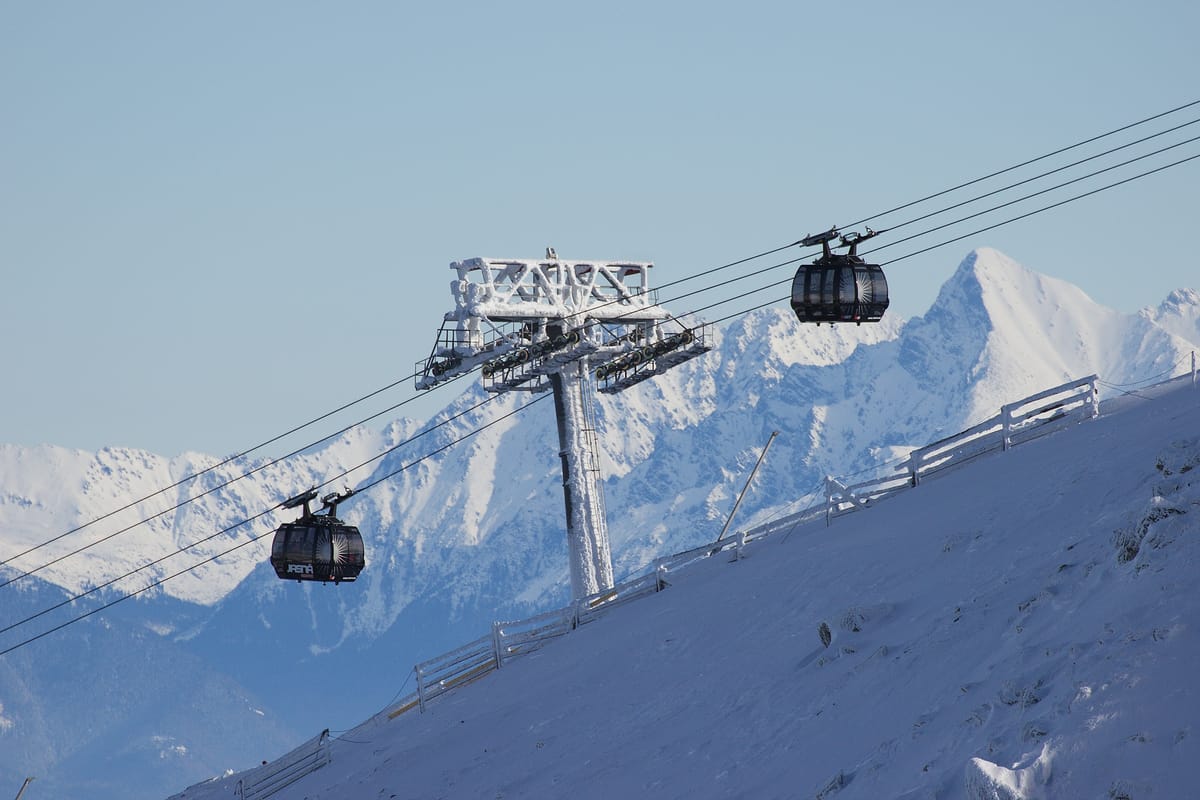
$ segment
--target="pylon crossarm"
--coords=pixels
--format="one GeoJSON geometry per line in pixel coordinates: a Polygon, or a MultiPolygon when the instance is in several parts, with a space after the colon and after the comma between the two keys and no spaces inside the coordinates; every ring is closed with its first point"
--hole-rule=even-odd
{"type": "Polygon", "coordinates": [[[604,353],[598,354],[591,359],[599,391],[603,393],[614,393],[628,388],[684,362],[711,350],[711,325],[703,323],[666,336],[659,331],[654,339],[636,346],[627,346],[605,360],[601,357],[604,353]]]}
{"type": "Polygon", "coordinates": [[[495,321],[519,321],[542,318],[583,321],[585,317],[598,320],[637,321],[666,319],[669,314],[657,304],[649,286],[649,270],[652,264],[647,262],[621,262],[474,258],[451,264],[459,276],[452,288],[460,317],[486,318],[495,321]]]}
{"type": "Polygon", "coordinates": [[[489,361],[503,356],[520,346],[520,337],[515,330],[504,331],[487,320],[479,320],[475,325],[467,327],[460,324],[449,315],[443,323],[429,357],[415,365],[416,389],[428,390],[439,384],[469,372],[489,361]]]}

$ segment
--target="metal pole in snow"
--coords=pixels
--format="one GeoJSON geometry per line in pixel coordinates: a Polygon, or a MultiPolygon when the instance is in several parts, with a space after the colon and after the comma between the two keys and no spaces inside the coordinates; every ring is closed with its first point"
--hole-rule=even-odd
{"type": "Polygon", "coordinates": [[[729,528],[741,502],[774,439],[778,435],[778,431],[773,431],[770,436],[759,457],[742,491],[739,495],[729,516],[723,528],[716,541],[718,544],[729,528]]]}
{"type": "Polygon", "coordinates": [[[27,777],[24,782],[21,788],[18,792],[16,796],[15,800],[20,800],[25,790],[31,781],[34,780],[34,777],[27,777]]]}
{"type": "Polygon", "coordinates": [[[501,669],[503,661],[501,643],[501,623],[494,620],[492,628],[492,645],[497,669],[501,669]]]}
{"type": "Polygon", "coordinates": [[[1196,354],[1194,350],[1191,353],[1192,381],[1193,386],[1195,387],[1197,383],[1197,375],[1196,354]]]}

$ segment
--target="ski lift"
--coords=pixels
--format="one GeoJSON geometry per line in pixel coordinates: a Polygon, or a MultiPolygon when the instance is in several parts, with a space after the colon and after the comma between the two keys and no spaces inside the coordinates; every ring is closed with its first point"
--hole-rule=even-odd
{"type": "Polygon", "coordinates": [[[322,498],[323,508],[329,510],[324,514],[311,512],[309,505],[317,496],[317,489],[311,489],[284,502],[283,508],[303,508],[303,515],[294,522],[283,523],[275,532],[270,561],[278,577],[287,580],[333,582],[354,581],[365,566],[365,552],[362,538],[357,528],[341,522],[336,516],[336,506],[355,493],[351,489],[341,494],[331,493],[322,498]]]}
{"type": "Polygon", "coordinates": [[[868,264],[855,252],[859,243],[879,234],[868,227],[866,235],[853,232],[840,236],[836,227],[826,232],[807,236],[799,243],[806,247],[821,244],[824,252],[814,263],[800,266],[793,280],[791,299],[792,308],[801,322],[827,323],[848,322],[879,322],[889,304],[887,281],[879,265],[868,264]],[[833,253],[829,243],[839,237],[841,242],[837,246],[850,248],[847,254],[833,253]]]}

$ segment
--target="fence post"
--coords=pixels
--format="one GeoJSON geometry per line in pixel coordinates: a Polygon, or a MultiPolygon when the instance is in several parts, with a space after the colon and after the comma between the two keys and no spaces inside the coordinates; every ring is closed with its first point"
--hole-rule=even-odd
{"type": "Polygon", "coordinates": [[[656,583],[656,591],[662,591],[668,584],[666,580],[666,574],[667,572],[666,565],[660,561],[655,569],[656,583]]]}
{"type": "Polygon", "coordinates": [[[1001,406],[1002,434],[1002,450],[1005,451],[1009,450],[1011,446],[1011,423],[1012,409],[1009,403],[1001,406]]]}
{"type": "Polygon", "coordinates": [[[322,767],[331,761],[331,751],[329,743],[329,729],[324,729],[318,741],[318,755],[316,768],[322,767]]]}
{"type": "Polygon", "coordinates": [[[1093,377],[1089,382],[1090,393],[1088,402],[1090,406],[1090,419],[1096,419],[1099,415],[1099,403],[1097,378],[1093,377]]]}
{"type": "Polygon", "coordinates": [[[827,475],[825,479],[826,509],[826,524],[828,528],[831,524],[832,513],[833,505],[833,481],[832,477],[827,475]]]}
{"type": "Polygon", "coordinates": [[[425,708],[425,691],[423,671],[419,665],[414,668],[416,676],[419,711],[424,714],[425,708]]]}
{"type": "Polygon", "coordinates": [[[914,487],[918,486],[920,481],[920,469],[922,458],[922,451],[919,448],[910,454],[909,463],[909,468],[911,484],[914,487]]]}
{"type": "Polygon", "coordinates": [[[492,625],[492,644],[497,670],[501,668],[502,664],[501,631],[501,623],[495,620],[492,625]]]}

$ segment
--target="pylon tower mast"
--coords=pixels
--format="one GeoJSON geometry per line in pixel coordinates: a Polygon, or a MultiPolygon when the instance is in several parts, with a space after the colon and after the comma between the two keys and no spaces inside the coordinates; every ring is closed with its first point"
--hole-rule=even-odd
{"type": "Polygon", "coordinates": [[[613,574],[595,432],[594,391],[618,392],[709,350],[707,325],[685,325],[660,306],[649,284],[650,262],[578,261],[559,259],[551,247],[543,260],[473,258],[449,265],[458,276],[451,286],[455,309],[446,314],[430,357],[417,365],[416,388],[425,390],[479,367],[487,391],[553,391],[563,480],[572,596],[578,599],[613,587],[613,574]]]}

